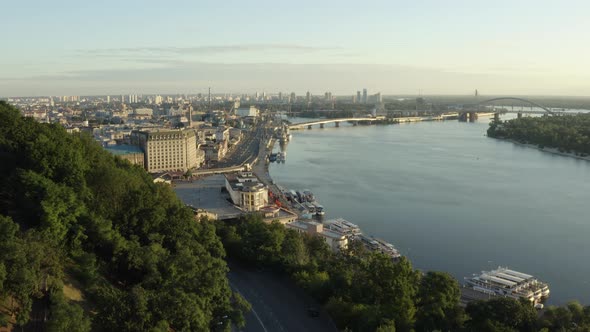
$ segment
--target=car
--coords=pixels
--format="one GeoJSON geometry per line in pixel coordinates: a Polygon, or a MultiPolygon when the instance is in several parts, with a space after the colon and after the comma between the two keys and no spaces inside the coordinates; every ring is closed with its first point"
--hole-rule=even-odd
{"type": "Polygon", "coordinates": [[[315,307],[309,307],[307,310],[309,316],[312,317],[319,317],[320,313],[319,309],[315,307]]]}

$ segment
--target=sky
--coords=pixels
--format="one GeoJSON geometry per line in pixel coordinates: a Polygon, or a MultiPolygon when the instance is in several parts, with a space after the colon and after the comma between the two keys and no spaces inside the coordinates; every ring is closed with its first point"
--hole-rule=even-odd
{"type": "Polygon", "coordinates": [[[476,88],[483,95],[572,95],[585,96],[590,94],[590,1],[564,0],[485,0],[442,0],[382,1],[378,0],[222,1],[196,0],[189,1],[115,0],[88,1],[52,0],[20,0],[3,2],[0,32],[0,96],[192,93],[205,92],[209,86],[213,92],[239,93],[268,92],[322,93],[329,91],[339,95],[351,95],[364,88],[385,94],[471,94],[476,88]]]}

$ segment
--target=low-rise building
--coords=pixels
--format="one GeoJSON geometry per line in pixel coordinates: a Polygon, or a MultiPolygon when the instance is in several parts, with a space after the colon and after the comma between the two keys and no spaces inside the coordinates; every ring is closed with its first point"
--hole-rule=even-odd
{"type": "Polygon", "coordinates": [[[321,236],[331,249],[334,252],[338,252],[348,247],[348,238],[342,234],[329,230],[323,228],[323,224],[316,222],[310,222],[297,221],[286,224],[285,227],[293,229],[300,233],[304,233],[316,236],[321,236]]]}
{"type": "Polygon", "coordinates": [[[251,106],[248,108],[238,108],[236,111],[236,115],[242,117],[257,117],[259,113],[259,111],[255,106],[251,106]]]}
{"type": "Polygon", "coordinates": [[[268,188],[251,172],[242,172],[235,174],[225,174],[225,187],[230,195],[232,202],[243,210],[250,212],[259,211],[269,203],[268,196],[268,188]]]}

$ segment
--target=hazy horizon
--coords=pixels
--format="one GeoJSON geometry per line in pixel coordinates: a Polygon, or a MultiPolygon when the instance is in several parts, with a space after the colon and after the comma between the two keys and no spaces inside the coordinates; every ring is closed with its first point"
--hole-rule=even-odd
{"type": "Polygon", "coordinates": [[[246,5],[238,1],[214,2],[177,1],[173,4],[153,1],[119,3],[111,0],[81,5],[77,2],[61,0],[48,3],[41,1],[15,2],[4,5],[7,14],[0,24],[1,31],[11,31],[3,40],[7,51],[0,54],[0,96],[155,94],[199,93],[210,87],[215,91],[250,93],[257,91],[303,93],[309,90],[317,94],[329,91],[337,95],[351,95],[364,88],[387,95],[469,95],[476,89],[485,95],[587,96],[590,88],[590,46],[583,42],[590,27],[586,14],[590,8],[590,4],[583,1],[497,1],[493,3],[468,1],[441,3],[433,0],[410,3],[398,1],[336,1],[285,3],[258,1],[246,5]]]}

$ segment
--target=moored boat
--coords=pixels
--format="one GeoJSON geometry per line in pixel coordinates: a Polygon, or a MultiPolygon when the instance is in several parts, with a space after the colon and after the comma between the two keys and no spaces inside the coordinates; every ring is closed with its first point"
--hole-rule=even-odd
{"type": "Polygon", "coordinates": [[[523,298],[535,304],[540,303],[549,296],[550,292],[548,284],[540,281],[531,275],[516,271],[503,267],[499,267],[491,271],[484,271],[480,274],[466,279],[467,286],[476,291],[491,295],[507,297],[518,299],[523,298]]]}

